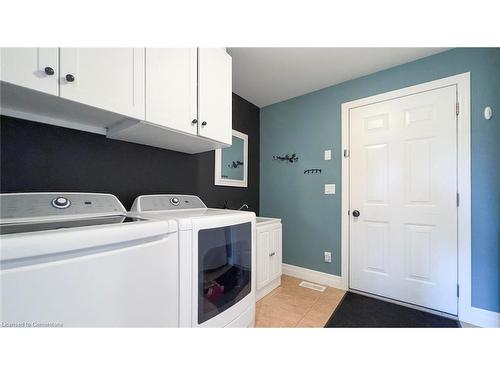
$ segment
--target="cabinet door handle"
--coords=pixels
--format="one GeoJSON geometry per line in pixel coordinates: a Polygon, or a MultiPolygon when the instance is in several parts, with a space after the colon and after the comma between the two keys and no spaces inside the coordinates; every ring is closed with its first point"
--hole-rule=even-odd
{"type": "Polygon", "coordinates": [[[55,74],[53,73],[55,73],[53,68],[51,67],[45,67],[44,70],[45,74],[51,76],[55,74]]]}
{"type": "Polygon", "coordinates": [[[201,124],[202,126],[206,126],[207,124],[206,120],[205,122],[204,120],[201,124]]]}
{"type": "Polygon", "coordinates": [[[273,252],[268,255],[270,256],[274,256],[275,254],[275,252],[273,252]]]}
{"type": "Polygon", "coordinates": [[[67,74],[65,77],[66,81],[70,82],[74,82],[75,80],[75,79],[74,75],[70,74],[67,74]]]}
{"type": "Polygon", "coordinates": [[[193,119],[191,123],[193,124],[197,124],[198,122],[198,120],[197,119],[193,119]]]}

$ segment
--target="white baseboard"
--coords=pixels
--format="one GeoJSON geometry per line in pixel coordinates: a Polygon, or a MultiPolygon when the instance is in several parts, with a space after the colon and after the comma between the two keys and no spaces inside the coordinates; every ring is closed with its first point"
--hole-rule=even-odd
{"type": "Polygon", "coordinates": [[[294,277],[311,282],[335,288],[344,290],[348,289],[342,277],[321,272],[288,264],[283,264],[282,266],[283,274],[294,277]]]}
{"type": "Polygon", "coordinates": [[[460,320],[478,327],[493,328],[500,328],[500,313],[495,312],[474,307],[470,307],[466,313],[460,316],[460,320]]]}

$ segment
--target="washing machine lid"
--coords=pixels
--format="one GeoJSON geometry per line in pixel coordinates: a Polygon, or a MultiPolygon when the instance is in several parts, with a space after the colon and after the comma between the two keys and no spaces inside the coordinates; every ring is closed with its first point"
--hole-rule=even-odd
{"type": "MultiPolygon", "coordinates": [[[[86,227],[103,227],[107,225],[118,225],[136,222],[143,222],[147,219],[128,216],[124,207],[114,195],[93,193],[8,193],[0,195],[0,235],[17,234],[25,234],[34,232],[53,231],[63,229],[82,229],[86,227]]],[[[168,232],[172,232],[178,230],[175,224],[168,232]]]]}
{"type": "Polygon", "coordinates": [[[177,231],[177,223],[128,216],[123,206],[114,195],[106,194],[79,193],[16,193],[12,194],[0,194],[0,226],[2,250],[0,254],[0,265],[2,269],[9,266],[12,262],[35,257],[59,254],[79,254],[85,252],[106,251],[127,246],[133,246],[157,240],[177,231]]]}
{"type": "Polygon", "coordinates": [[[83,219],[50,221],[30,222],[10,224],[4,224],[0,225],[0,234],[7,234],[26,233],[71,228],[78,228],[90,226],[94,226],[116,224],[143,221],[147,219],[124,216],[111,216],[109,217],[104,217],[83,219]]]}

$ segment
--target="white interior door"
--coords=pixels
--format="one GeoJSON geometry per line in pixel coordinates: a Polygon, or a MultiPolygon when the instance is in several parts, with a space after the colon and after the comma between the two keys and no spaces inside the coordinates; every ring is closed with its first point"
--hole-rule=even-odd
{"type": "Polygon", "coordinates": [[[144,119],[145,87],[145,48],[60,48],[60,96],[67,99],[138,119],[144,119]]]}
{"type": "Polygon", "coordinates": [[[350,142],[351,146],[350,165],[350,288],[375,294],[457,315],[457,174],[456,85],[446,87],[364,106],[350,110],[350,142]]]}
{"type": "Polygon", "coordinates": [[[1,67],[0,74],[0,80],[53,95],[58,95],[59,59],[59,48],[0,48],[0,63],[1,67]]]}
{"type": "Polygon", "coordinates": [[[232,144],[232,60],[230,55],[222,48],[198,48],[198,111],[199,131],[198,135],[221,143],[228,144],[232,144]]]}
{"type": "Polygon", "coordinates": [[[190,134],[197,135],[197,122],[197,48],[146,48],[146,121],[161,125],[190,134]]]}

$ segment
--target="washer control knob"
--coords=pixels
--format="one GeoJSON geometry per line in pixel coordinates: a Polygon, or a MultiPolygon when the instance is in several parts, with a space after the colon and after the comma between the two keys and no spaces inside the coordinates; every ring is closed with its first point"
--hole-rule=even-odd
{"type": "Polygon", "coordinates": [[[178,206],[180,201],[179,202],[179,198],[175,197],[174,197],[170,199],[171,204],[175,206],[178,206]]]}
{"type": "Polygon", "coordinates": [[[52,206],[59,209],[64,209],[70,206],[71,205],[71,201],[68,199],[64,197],[57,197],[52,200],[52,206]]]}

